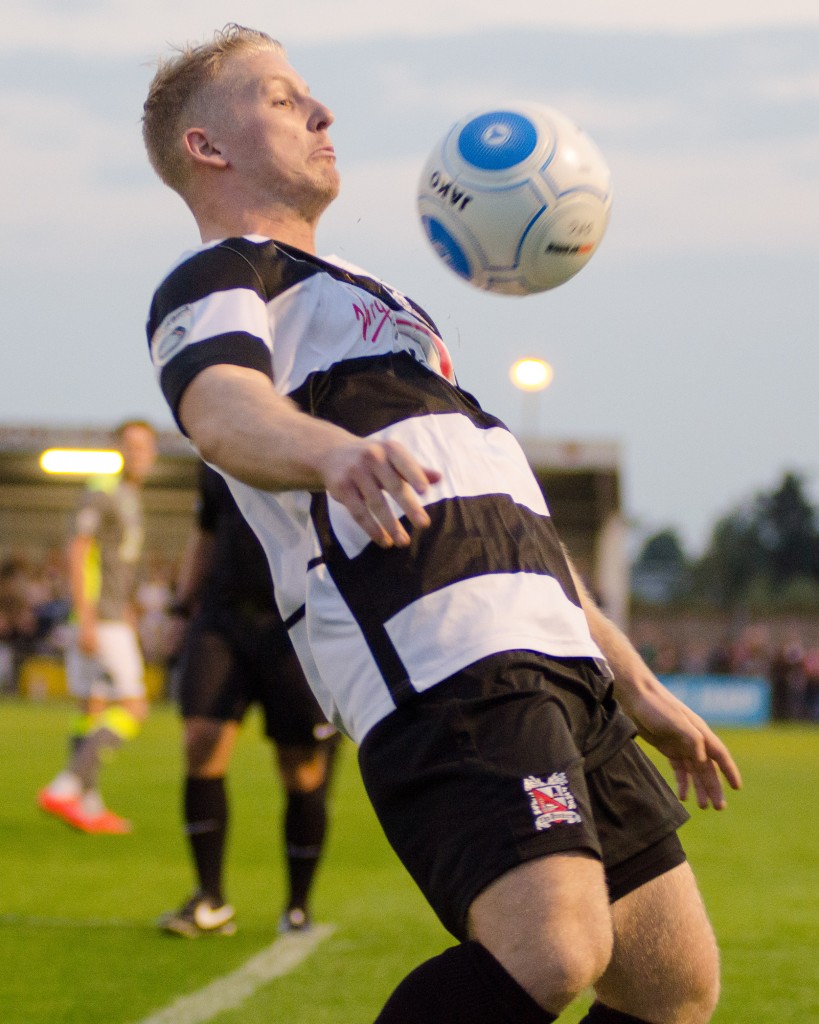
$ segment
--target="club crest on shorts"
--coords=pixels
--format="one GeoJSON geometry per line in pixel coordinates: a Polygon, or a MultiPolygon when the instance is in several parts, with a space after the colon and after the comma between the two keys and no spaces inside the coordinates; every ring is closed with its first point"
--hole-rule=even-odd
{"type": "Polygon", "coordinates": [[[545,782],[540,777],[530,776],[522,779],[524,790],[528,795],[536,830],[545,830],[557,824],[574,824],[582,822],[581,815],[576,811],[577,804],[570,790],[566,774],[561,771],[550,775],[545,782]]]}

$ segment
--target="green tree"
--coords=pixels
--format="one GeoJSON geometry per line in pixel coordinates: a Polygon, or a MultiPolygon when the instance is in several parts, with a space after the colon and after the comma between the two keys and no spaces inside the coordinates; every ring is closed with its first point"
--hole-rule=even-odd
{"type": "Polygon", "coordinates": [[[704,554],[694,566],[694,593],[723,608],[730,609],[742,603],[757,581],[764,576],[765,552],[760,540],[755,519],[747,508],[740,508],[718,521],[713,530],[709,545],[704,554]]]}
{"type": "Polygon", "coordinates": [[[693,594],[727,609],[750,605],[819,607],[819,533],[816,510],[806,496],[802,477],[788,471],[774,490],[759,493],[753,501],[737,508],[715,524],[707,550],[693,568],[693,594]]]}
{"type": "Polygon", "coordinates": [[[806,497],[802,478],[792,473],[786,473],[778,489],[769,495],[762,494],[757,500],[757,527],[760,541],[766,553],[766,573],[772,585],[781,585],[801,577],[819,577],[819,540],[816,511],[806,497]]]}
{"type": "Polygon", "coordinates": [[[656,604],[665,604],[684,596],[689,586],[689,560],[684,550],[678,534],[675,530],[668,528],[647,537],[633,566],[632,575],[632,591],[637,598],[656,604]]]}

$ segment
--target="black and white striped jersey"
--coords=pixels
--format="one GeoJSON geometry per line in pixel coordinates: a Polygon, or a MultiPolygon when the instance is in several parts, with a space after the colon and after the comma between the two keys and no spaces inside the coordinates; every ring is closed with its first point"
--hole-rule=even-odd
{"type": "Polygon", "coordinates": [[[249,367],[265,374],[304,411],[340,425],[358,436],[398,440],[423,464],[439,470],[443,478],[422,498],[433,525],[427,530],[411,530],[411,547],[385,550],[373,544],[344,508],[324,493],[270,494],[228,478],[232,492],[268,554],[280,609],[323,710],[356,740],[399,704],[481,658],[500,651],[526,649],[563,657],[588,657],[605,664],[592,639],[542,493],[522,451],[510,432],[455,383],[448,355],[433,322],[419,306],[381,281],[333,258],[327,261],[265,238],[250,236],[213,243],[184,256],[155,292],[147,328],[152,357],[163,392],[175,416],[185,388],[201,369],[220,362],[249,367]]]}

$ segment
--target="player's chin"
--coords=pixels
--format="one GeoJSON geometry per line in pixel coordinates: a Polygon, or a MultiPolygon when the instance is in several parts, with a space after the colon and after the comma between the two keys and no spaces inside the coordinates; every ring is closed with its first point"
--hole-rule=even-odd
{"type": "Polygon", "coordinates": [[[340,190],[340,178],[336,171],[332,174],[324,174],[318,180],[314,181],[310,199],[310,204],[314,213],[319,216],[338,195],[340,190]]]}
{"type": "Polygon", "coordinates": [[[324,181],[324,187],[330,199],[334,199],[338,196],[341,185],[341,178],[335,163],[335,157],[325,165],[323,177],[324,181]]]}

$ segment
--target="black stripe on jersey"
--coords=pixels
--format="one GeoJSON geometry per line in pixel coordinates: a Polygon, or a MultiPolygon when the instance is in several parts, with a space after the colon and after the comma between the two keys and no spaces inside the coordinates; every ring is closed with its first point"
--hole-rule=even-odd
{"type": "Polygon", "coordinates": [[[166,316],[183,306],[197,302],[217,292],[241,288],[255,291],[265,303],[294,285],[318,272],[318,268],[308,262],[287,257],[275,243],[268,241],[261,243],[242,238],[232,238],[197,253],[171,271],[155,293],[147,327],[149,341],[166,316]]]}
{"type": "Polygon", "coordinates": [[[376,356],[345,360],[324,371],[313,373],[288,396],[304,411],[339,425],[359,436],[366,436],[410,417],[439,413],[462,413],[478,428],[505,427],[500,420],[484,411],[473,397],[428,368],[405,351],[376,356]],[[367,399],[372,395],[377,401],[367,399]]]}
{"type": "Polygon", "coordinates": [[[348,558],[336,539],[330,523],[326,495],[313,496],[311,512],[328,569],[340,593],[360,627],[395,701],[399,702],[411,690],[404,667],[387,634],[385,622],[414,601],[454,583],[479,576],[523,572],[549,576],[557,580],[569,601],[579,607],[580,601],[559,540],[550,517],[539,515],[502,494],[450,499],[426,506],[432,525],[418,531],[402,520],[412,539],[408,548],[383,549],[371,542],[356,557],[348,558]]]}
{"type": "Polygon", "coordinates": [[[178,405],[186,388],[197,375],[208,366],[228,363],[260,371],[272,380],[273,375],[270,351],[258,337],[242,332],[219,335],[215,338],[187,346],[160,371],[160,383],[162,391],[180,429],[185,432],[178,414],[178,405]]]}
{"type": "Polygon", "coordinates": [[[345,281],[375,296],[385,305],[394,310],[407,309],[411,311],[438,335],[441,336],[433,320],[425,310],[407,296],[398,294],[380,282],[364,274],[357,274],[326,261],[318,257],[282,243],[274,243],[281,253],[295,260],[311,265],[315,272],[323,272],[337,280],[345,281]]]}
{"type": "Polygon", "coordinates": [[[239,288],[252,289],[267,303],[293,286],[319,273],[325,273],[337,280],[345,281],[378,297],[384,304],[393,309],[409,308],[435,332],[439,333],[432,320],[421,307],[405,297],[400,301],[393,292],[380,283],[364,275],[355,274],[294,247],[270,240],[258,241],[239,237],[228,239],[195,254],[171,271],[154,295],[147,327],[149,340],[167,315],[177,309],[205,298],[215,292],[239,288]],[[232,253],[236,259],[225,259],[225,253],[232,253]]]}
{"type": "Polygon", "coordinates": [[[306,606],[303,604],[283,621],[284,628],[288,631],[305,617],[306,611],[306,606]]]}

